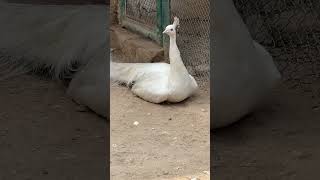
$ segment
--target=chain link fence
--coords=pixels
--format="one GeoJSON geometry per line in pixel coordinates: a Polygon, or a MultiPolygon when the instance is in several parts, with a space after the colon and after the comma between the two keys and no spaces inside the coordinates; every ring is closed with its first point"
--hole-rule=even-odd
{"type": "Polygon", "coordinates": [[[126,3],[126,16],[134,21],[142,23],[150,28],[157,26],[157,1],[155,0],[127,0],[126,3]]]}
{"type": "Polygon", "coordinates": [[[284,0],[263,0],[259,1],[253,0],[234,0],[235,5],[254,39],[266,47],[273,57],[284,79],[286,85],[290,88],[303,90],[304,93],[310,93],[313,97],[315,96],[320,97],[320,88],[319,84],[320,80],[320,21],[319,17],[320,9],[320,1],[314,0],[292,0],[288,1],[284,0]]]}
{"type": "Polygon", "coordinates": [[[210,40],[209,36],[210,32],[210,18],[209,9],[210,7],[209,0],[196,0],[196,4],[194,0],[171,0],[171,7],[170,11],[171,13],[170,23],[175,15],[176,16],[179,17],[180,23],[180,27],[178,28],[177,43],[180,50],[183,61],[188,70],[190,74],[194,76],[198,83],[201,88],[205,90],[209,90],[210,86],[210,46],[209,48],[210,40]]]}
{"type": "Polygon", "coordinates": [[[119,0],[120,12],[120,23],[124,26],[134,31],[138,32],[162,45],[163,43],[163,37],[162,33],[164,25],[168,23],[169,9],[169,0],[119,0]]]}

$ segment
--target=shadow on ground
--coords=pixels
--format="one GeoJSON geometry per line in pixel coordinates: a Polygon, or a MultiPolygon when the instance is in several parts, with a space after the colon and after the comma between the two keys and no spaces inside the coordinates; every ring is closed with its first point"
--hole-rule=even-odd
{"type": "Polygon", "coordinates": [[[319,106],[314,105],[320,102],[318,98],[306,96],[306,93],[299,91],[295,91],[282,87],[274,92],[273,98],[270,99],[270,106],[260,110],[243,120],[229,127],[218,130],[212,133],[213,137],[213,147],[212,152],[214,156],[214,162],[212,162],[214,171],[212,173],[216,179],[223,180],[228,180],[235,179],[239,180],[258,179],[260,180],[269,179],[285,180],[290,179],[302,179],[311,180],[318,175],[318,167],[320,159],[319,153],[320,149],[319,139],[320,133],[320,111],[319,106]]]}
{"type": "Polygon", "coordinates": [[[32,76],[25,75],[4,81],[0,81],[0,171],[0,180],[41,180],[45,179],[64,180],[74,179],[81,180],[98,180],[105,179],[106,175],[106,134],[108,126],[105,119],[99,117],[81,106],[77,106],[70,98],[66,96],[64,87],[53,81],[49,81],[32,76]]]}

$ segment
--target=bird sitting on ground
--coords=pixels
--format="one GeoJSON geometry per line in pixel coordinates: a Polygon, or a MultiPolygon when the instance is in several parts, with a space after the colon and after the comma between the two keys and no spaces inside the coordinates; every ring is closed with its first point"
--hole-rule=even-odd
{"type": "Polygon", "coordinates": [[[134,94],[147,101],[154,103],[171,102],[175,103],[183,101],[195,93],[198,88],[197,82],[195,80],[188,72],[183,63],[176,41],[177,34],[176,29],[179,24],[179,19],[175,16],[173,24],[167,26],[163,32],[170,37],[169,58],[171,64],[165,63],[117,63],[111,61],[110,68],[110,75],[111,81],[121,82],[131,86],[131,90],[134,94]]]}

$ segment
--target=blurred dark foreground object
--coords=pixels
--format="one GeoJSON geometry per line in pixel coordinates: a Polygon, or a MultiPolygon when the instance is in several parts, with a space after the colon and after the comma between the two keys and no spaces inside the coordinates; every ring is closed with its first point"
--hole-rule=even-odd
{"type": "Polygon", "coordinates": [[[10,2],[5,2],[5,0],[0,0],[0,81],[20,74],[33,73],[55,79],[69,80],[71,85],[68,90],[68,94],[77,102],[87,106],[100,115],[106,117],[108,113],[107,96],[108,98],[108,63],[106,54],[108,53],[107,45],[108,39],[108,6],[106,1],[96,0],[87,1],[81,0],[65,0],[67,1],[50,0],[43,2],[39,0],[30,1],[26,0],[7,0],[10,2]],[[50,7],[43,4],[51,4],[50,7]],[[73,4],[84,4],[79,6],[73,4]]]}

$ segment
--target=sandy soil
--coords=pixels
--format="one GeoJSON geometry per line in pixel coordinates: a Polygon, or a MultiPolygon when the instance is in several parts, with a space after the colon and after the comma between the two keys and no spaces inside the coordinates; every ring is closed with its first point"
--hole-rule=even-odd
{"type": "Polygon", "coordinates": [[[2,180],[70,180],[74,179],[79,180],[98,180],[105,179],[105,172],[106,164],[105,159],[107,150],[106,141],[106,131],[107,125],[106,121],[93,113],[75,104],[66,96],[64,87],[59,83],[25,75],[6,81],[0,81],[0,178],[2,180]]]}
{"type": "MultiPolygon", "coordinates": [[[[237,123],[232,126],[213,132],[213,140],[214,148],[212,152],[215,160],[212,163],[214,171],[212,173],[216,179],[223,180],[234,180],[232,179],[243,180],[255,179],[264,180],[270,179],[283,180],[297,180],[304,179],[308,180],[317,179],[320,156],[319,152],[320,150],[319,138],[320,134],[320,98],[316,95],[310,95],[301,89],[294,89],[289,90],[288,86],[284,85],[274,92],[273,98],[270,98],[269,106],[258,111],[254,114],[237,123]]],[[[311,85],[319,90],[320,84],[315,82],[311,85]]]]}
{"type": "Polygon", "coordinates": [[[155,179],[170,179],[174,178],[181,179],[190,179],[198,177],[202,180],[208,179],[208,175],[206,171],[209,171],[210,156],[209,115],[209,97],[208,93],[200,92],[195,96],[180,104],[165,104],[159,105],[146,102],[135,96],[126,88],[114,84],[111,89],[111,107],[110,112],[111,116],[111,168],[112,180],[122,180],[126,179],[137,180],[146,179],[150,180],[155,179]],[[135,121],[140,124],[134,125],[135,121]]]}

